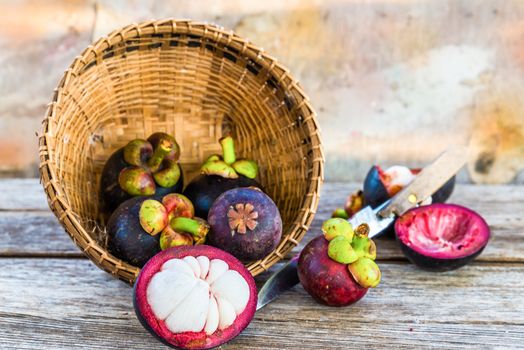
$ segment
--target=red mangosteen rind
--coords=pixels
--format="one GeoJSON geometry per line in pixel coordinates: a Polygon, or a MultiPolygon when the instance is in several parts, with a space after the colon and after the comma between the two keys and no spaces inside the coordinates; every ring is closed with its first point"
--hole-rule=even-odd
{"type": "Polygon", "coordinates": [[[298,274],[300,282],[306,291],[318,302],[330,306],[346,306],[354,303],[361,299],[367,293],[368,289],[361,286],[357,283],[351,275],[346,264],[339,263],[335,261],[328,256],[328,249],[329,241],[322,236],[318,236],[308,243],[302,251],[298,261],[298,274]]]}
{"type": "Polygon", "coordinates": [[[171,347],[183,349],[207,349],[219,346],[229,341],[238,335],[248,326],[255,314],[257,301],[257,289],[253,278],[249,271],[240,261],[225,251],[206,245],[198,245],[196,246],[180,246],[167,249],[154,256],[142,269],[134,285],[133,302],[137,317],[145,329],[163,343],[171,347]],[[237,271],[247,283],[249,288],[249,299],[245,308],[236,318],[233,324],[223,330],[219,330],[208,336],[204,331],[196,332],[172,333],[166,326],[164,321],[158,320],[147,300],[147,288],[154,275],[159,272],[165,262],[172,259],[182,259],[188,256],[206,256],[209,260],[219,259],[227,263],[230,269],[237,271]]]}
{"type": "Polygon", "coordinates": [[[459,205],[438,203],[412,209],[402,215],[395,223],[396,238],[402,251],[411,262],[425,270],[439,272],[452,270],[462,267],[478,256],[483,250],[489,241],[490,231],[488,224],[478,213],[459,205]]]}
{"type": "Polygon", "coordinates": [[[209,211],[208,222],[211,227],[208,237],[208,244],[224,250],[244,261],[251,261],[261,259],[274,250],[280,241],[282,234],[282,220],[278,208],[271,198],[257,188],[237,188],[222,193],[213,204],[209,211]]]}

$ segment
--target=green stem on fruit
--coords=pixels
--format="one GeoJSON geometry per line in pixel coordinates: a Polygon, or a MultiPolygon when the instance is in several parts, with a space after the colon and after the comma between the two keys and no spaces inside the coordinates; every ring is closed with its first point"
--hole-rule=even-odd
{"type": "Polygon", "coordinates": [[[368,237],[370,230],[369,225],[365,223],[361,223],[356,229],[355,232],[357,236],[362,237],[368,237]]]}
{"type": "Polygon", "coordinates": [[[197,238],[205,237],[209,231],[210,227],[205,221],[200,221],[184,217],[176,217],[170,220],[170,227],[174,230],[180,232],[188,233],[197,238]]]}
{"type": "Polygon", "coordinates": [[[242,159],[238,160],[232,164],[232,166],[237,173],[251,179],[257,178],[256,177],[258,173],[258,166],[256,162],[252,160],[242,159]]]}
{"type": "Polygon", "coordinates": [[[234,142],[233,138],[229,135],[226,136],[221,138],[219,141],[221,145],[223,154],[223,160],[229,165],[233,164],[236,160],[236,158],[234,142]]]}
{"type": "Polygon", "coordinates": [[[173,141],[166,139],[162,139],[159,143],[155,149],[153,154],[149,160],[147,164],[151,171],[155,172],[158,170],[164,159],[173,149],[173,141]]]}
{"type": "Polygon", "coordinates": [[[226,178],[238,178],[238,174],[236,172],[232,167],[221,160],[215,161],[209,161],[203,164],[201,168],[201,172],[206,175],[217,175],[226,178]]]}

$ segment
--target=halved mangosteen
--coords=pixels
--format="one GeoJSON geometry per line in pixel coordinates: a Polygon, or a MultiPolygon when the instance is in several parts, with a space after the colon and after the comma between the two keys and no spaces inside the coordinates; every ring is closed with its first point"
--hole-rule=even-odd
{"type": "MultiPolygon", "coordinates": [[[[380,166],[374,165],[369,171],[364,181],[363,192],[364,203],[374,208],[380,205],[392,197],[409,184],[410,184],[421,170],[420,168],[411,169],[404,166],[396,165],[383,170],[380,166]]],[[[443,203],[450,197],[453,191],[455,183],[455,175],[450,179],[437,191],[432,196],[431,203],[443,203]]]]}
{"type": "Polygon", "coordinates": [[[234,338],[247,327],[254,315],[257,302],[257,291],[253,277],[244,265],[237,259],[224,251],[205,245],[181,246],[167,249],[156,255],[141,270],[134,287],[134,305],[137,317],[143,326],[152,334],[167,345],[181,349],[207,349],[219,346],[234,338]]]}
{"type": "Polygon", "coordinates": [[[452,204],[434,204],[411,209],[396,220],[395,227],[396,237],[402,251],[411,262],[426,270],[433,271],[448,271],[462,267],[479,255],[487,244],[490,237],[490,229],[484,219],[477,213],[467,208],[452,204]]]}

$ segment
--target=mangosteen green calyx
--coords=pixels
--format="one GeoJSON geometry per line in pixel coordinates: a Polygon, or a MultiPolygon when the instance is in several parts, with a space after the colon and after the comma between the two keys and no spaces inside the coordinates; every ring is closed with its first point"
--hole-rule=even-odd
{"type": "Polygon", "coordinates": [[[152,197],[134,197],[121,204],[112,214],[107,225],[108,239],[108,249],[115,256],[137,267],[141,267],[153,256],[162,250],[176,246],[198,244],[204,243],[210,226],[203,220],[194,216],[194,209],[192,204],[184,195],[174,193],[164,196],[160,202],[152,197]]]}
{"type": "Polygon", "coordinates": [[[339,218],[331,218],[323,223],[322,228],[323,234],[309,242],[300,254],[298,265],[298,273],[300,281],[304,288],[314,299],[323,304],[334,306],[345,306],[354,303],[362,298],[370,288],[376,287],[380,283],[381,275],[380,270],[375,262],[376,254],[376,247],[374,242],[368,238],[369,228],[366,224],[360,225],[355,231],[346,220],[339,218]]]}
{"type": "Polygon", "coordinates": [[[137,317],[143,326],[153,335],[165,344],[180,349],[207,349],[220,346],[232,339],[245,329],[253,318],[257,302],[257,290],[253,277],[247,269],[238,259],[219,249],[205,245],[170,248],[156,255],[144,266],[135,283],[133,300],[137,317]]]}
{"type": "Polygon", "coordinates": [[[423,269],[436,272],[453,270],[466,265],[481,253],[489,241],[490,235],[489,227],[483,218],[477,213],[462,206],[451,204],[432,204],[411,209],[398,218],[395,223],[396,237],[402,251],[411,262],[423,269]]]}
{"type": "Polygon", "coordinates": [[[255,161],[246,159],[237,159],[235,151],[234,141],[232,137],[228,135],[220,139],[220,143],[222,148],[222,155],[212,155],[201,165],[201,174],[195,178],[188,184],[183,193],[191,200],[195,207],[195,211],[196,215],[203,218],[207,218],[209,210],[211,206],[218,196],[228,190],[241,187],[262,187],[255,179],[258,173],[258,166],[255,161]]]}
{"type": "Polygon", "coordinates": [[[270,197],[257,188],[237,188],[225,192],[219,196],[213,204],[209,212],[208,221],[211,228],[208,237],[208,244],[227,251],[243,261],[251,261],[261,259],[274,250],[280,241],[282,234],[282,221],[278,208],[270,197]]]}
{"type": "MultiPolygon", "coordinates": [[[[392,197],[406,186],[408,186],[422,169],[410,169],[404,166],[396,165],[384,170],[378,166],[371,167],[364,181],[363,192],[364,203],[374,208],[380,205],[392,197]]],[[[445,202],[451,195],[453,191],[455,183],[455,175],[438,190],[424,204],[445,202]]]]}
{"type": "Polygon", "coordinates": [[[134,139],[111,155],[104,166],[101,177],[101,197],[104,211],[110,213],[126,200],[137,196],[162,195],[181,191],[183,187],[182,171],[178,163],[180,152],[179,146],[174,137],[164,133],[154,133],[147,140],[141,139],[134,139]]]}

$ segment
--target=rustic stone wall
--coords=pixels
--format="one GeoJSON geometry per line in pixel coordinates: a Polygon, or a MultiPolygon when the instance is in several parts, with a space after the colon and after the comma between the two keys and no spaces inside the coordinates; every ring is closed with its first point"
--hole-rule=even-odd
{"type": "Polygon", "coordinates": [[[327,159],[326,178],[339,180],[360,179],[372,163],[420,165],[434,157],[450,143],[470,143],[475,151],[469,167],[470,172],[461,174],[461,179],[479,182],[512,182],[524,164],[524,2],[516,0],[448,0],[436,1],[424,0],[359,1],[355,0],[293,1],[194,0],[74,1],[58,0],[46,1],[0,2],[0,175],[36,175],[37,163],[36,136],[48,101],[63,71],[77,54],[92,41],[116,28],[130,23],[153,18],[189,18],[217,23],[253,41],[284,63],[301,82],[317,110],[322,129],[327,159]]]}

